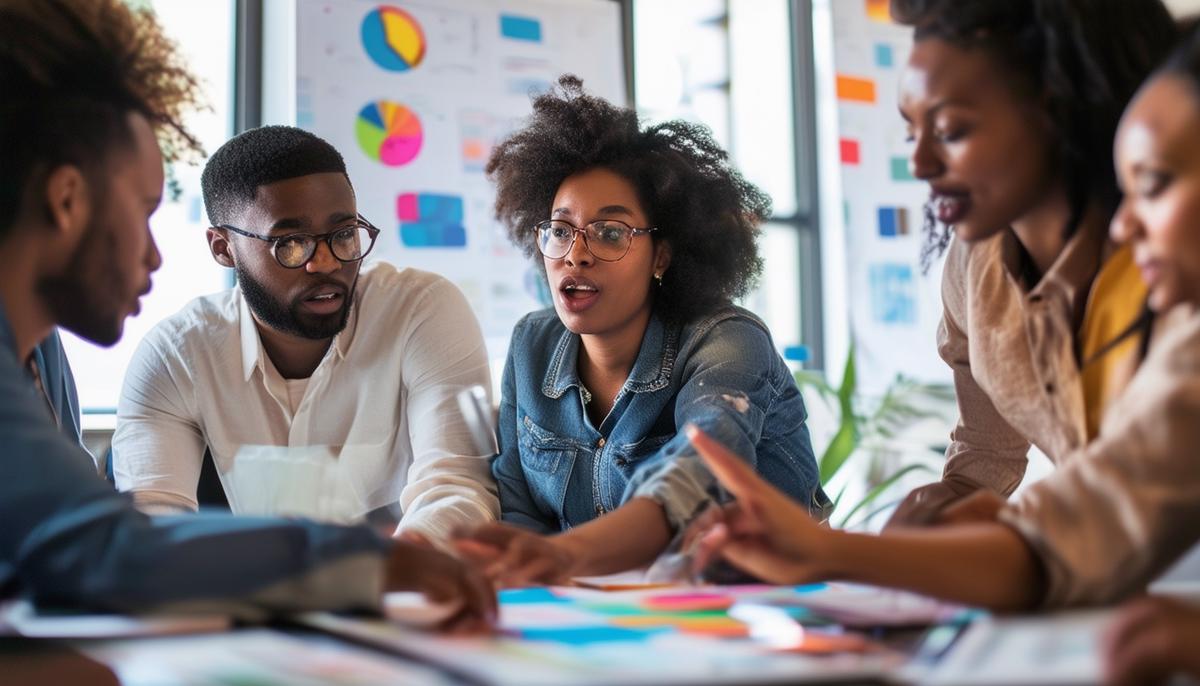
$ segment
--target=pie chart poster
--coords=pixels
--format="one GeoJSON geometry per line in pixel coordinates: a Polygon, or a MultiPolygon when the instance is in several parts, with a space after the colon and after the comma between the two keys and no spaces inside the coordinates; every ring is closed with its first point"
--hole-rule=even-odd
{"type": "Polygon", "coordinates": [[[370,258],[439,273],[454,281],[469,298],[481,322],[493,358],[503,357],[513,325],[525,312],[542,307],[540,277],[522,254],[511,246],[493,215],[494,191],[482,172],[494,143],[520,126],[531,111],[531,95],[546,91],[562,72],[579,75],[589,91],[618,103],[626,103],[619,3],[608,0],[432,0],[425,2],[369,2],[361,0],[296,0],[296,123],[330,141],[345,158],[361,212],[383,231],[370,258]]]}

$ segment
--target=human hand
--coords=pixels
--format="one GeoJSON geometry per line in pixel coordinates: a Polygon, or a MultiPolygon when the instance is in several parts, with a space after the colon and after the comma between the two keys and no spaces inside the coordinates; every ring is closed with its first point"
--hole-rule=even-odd
{"type": "Polygon", "coordinates": [[[691,442],[717,479],[735,498],[735,502],[716,508],[709,520],[714,522],[700,540],[695,561],[697,570],[705,568],[714,557],[720,556],[742,570],[771,583],[784,584],[805,583],[823,577],[821,566],[827,559],[830,531],[813,520],[807,510],[763,480],[742,459],[692,424],[684,429],[691,442]]]}
{"type": "Polygon", "coordinates": [[[1148,596],[1126,604],[1106,632],[1103,640],[1105,681],[1109,684],[1148,684],[1165,683],[1176,672],[1186,673],[1194,679],[1200,679],[1200,607],[1165,598],[1148,596]]]}
{"type": "Polygon", "coordinates": [[[885,530],[895,527],[926,526],[941,522],[940,518],[946,508],[952,508],[963,495],[961,491],[944,481],[938,481],[914,489],[905,497],[884,526],[885,530]]]}
{"type": "Polygon", "coordinates": [[[1004,507],[1006,500],[998,494],[988,489],[980,489],[945,507],[936,517],[936,523],[940,525],[985,522],[995,521],[1000,510],[1004,507]]]}
{"type": "Polygon", "coordinates": [[[574,574],[578,558],[569,548],[552,537],[543,536],[511,525],[497,522],[484,524],[454,532],[454,545],[461,555],[470,561],[498,586],[521,586],[533,584],[565,584],[574,574]]]}
{"type": "Polygon", "coordinates": [[[433,603],[459,606],[458,610],[440,627],[446,630],[457,632],[482,632],[490,629],[497,617],[497,604],[495,592],[491,584],[475,570],[462,562],[427,545],[395,539],[386,562],[385,579],[385,591],[420,591],[433,603]]]}

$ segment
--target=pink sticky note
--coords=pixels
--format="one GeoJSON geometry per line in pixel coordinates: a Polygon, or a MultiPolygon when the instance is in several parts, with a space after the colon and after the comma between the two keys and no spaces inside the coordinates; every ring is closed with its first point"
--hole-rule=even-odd
{"type": "Polygon", "coordinates": [[[691,594],[677,594],[652,596],[645,599],[642,604],[647,608],[664,611],[686,612],[691,611],[710,611],[727,609],[733,605],[734,599],[726,595],[707,593],[693,593],[691,594]]]}
{"type": "Polygon", "coordinates": [[[415,222],[420,220],[417,194],[413,193],[404,193],[397,196],[396,202],[397,214],[397,220],[404,222],[415,222]]]}

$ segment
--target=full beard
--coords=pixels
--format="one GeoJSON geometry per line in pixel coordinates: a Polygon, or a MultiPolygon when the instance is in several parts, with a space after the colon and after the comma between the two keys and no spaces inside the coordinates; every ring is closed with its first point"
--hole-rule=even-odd
{"type": "Polygon", "coordinates": [[[299,298],[287,305],[272,296],[261,283],[239,265],[234,265],[237,279],[248,306],[258,320],[264,324],[280,332],[311,340],[322,340],[331,338],[343,330],[347,323],[354,291],[353,284],[348,291],[341,309],[337,312],[322,316],[309,314],[302,311],[299,298]]]}
{"type": "Polygon", "coordinates": [[[62,273],[52,276],[42,276],[35,285],[35,292],[50,311],[56,324],[85,339],[106,347],[115,344],[122,336],[125,316],[124,309],[128,304],[122,294],[122,275],[112,273],[111,265],[116,264],[116,247],[113,235],[104,231],[99,220],[93,218],[62,273]]]}

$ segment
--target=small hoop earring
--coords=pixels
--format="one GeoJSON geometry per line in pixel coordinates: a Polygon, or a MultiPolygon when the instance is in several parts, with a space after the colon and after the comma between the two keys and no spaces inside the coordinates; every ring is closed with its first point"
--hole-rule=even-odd
{"type": "Polygon", "coordinates": [[[660,288],[663,284],[663,273],[654,273],[654,278],[660,288]]]}

